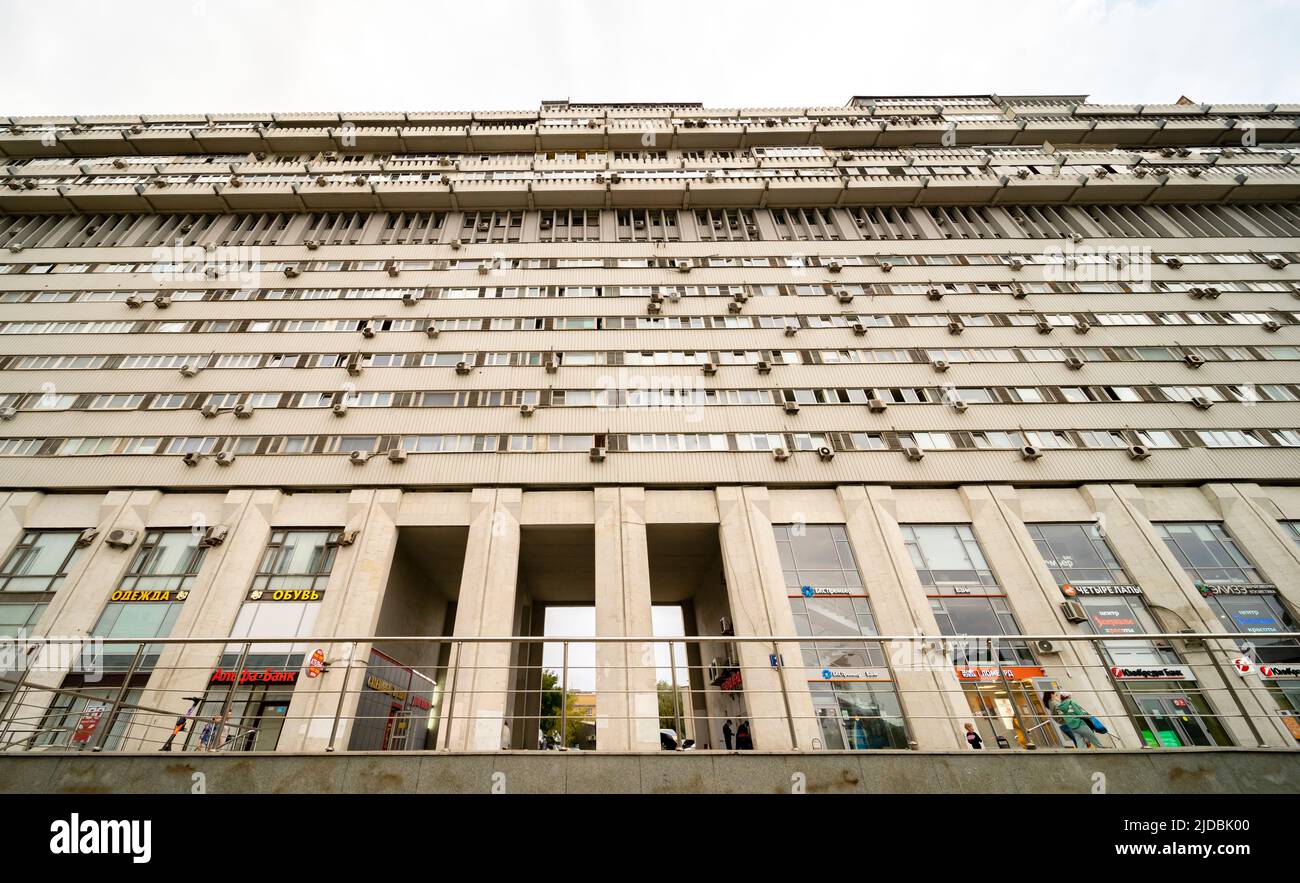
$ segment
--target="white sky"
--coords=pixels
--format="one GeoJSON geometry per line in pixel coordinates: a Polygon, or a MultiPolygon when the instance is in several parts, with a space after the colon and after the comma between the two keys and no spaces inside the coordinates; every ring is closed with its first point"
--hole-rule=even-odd
{"type": "Polygon", "coordinates": [[[1184,94],[1197,101],[1300,102],[1300,2],[1279,0],[1077,0],[926,2],[719,0],[557,0],[465,0],[458,2],[370,0],[160,0],[0,0],[0,115],[269,111],[535,109],[541,99],[569,98],[578,101],[701,101],[707,106],[843,105],[852,94],[1090,93],[1094,101],[1169,102],[1184,94]]]}

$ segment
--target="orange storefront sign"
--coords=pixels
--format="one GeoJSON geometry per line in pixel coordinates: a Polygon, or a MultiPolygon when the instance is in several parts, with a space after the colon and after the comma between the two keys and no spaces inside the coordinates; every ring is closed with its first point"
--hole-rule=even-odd
{"type": "Polygon", "coordinates": [[[964,681],[987,682],[998,682],[1004,679],[1008,681],[1020,681],[1045,676],[1044,668],[1031,666],[1004,666],[1000,669],[996,667],[964,666],[957,666],[955,670],[959,680],[964,681]]]}

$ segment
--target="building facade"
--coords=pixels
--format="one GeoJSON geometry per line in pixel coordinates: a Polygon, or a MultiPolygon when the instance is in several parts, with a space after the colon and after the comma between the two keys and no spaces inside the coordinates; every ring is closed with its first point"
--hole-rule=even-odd
{"type": "MultiPolygon", "coordinates": [[[[74,659],[0,683],[6,750],[77,749],[100,700],[115,697],[143,709],[105,723],[106,746],[153,750],[190,703],[236,749],[536,749],[542,645],[473,639],[541,636],[547,607],[594,605],[598,638],[654,638],[653,607],[680,606],[689,643],[674,728],[715,749],[742,723],[758,749],[962,748],[968,721],[992,748],[1064,744],[1041,694],[1064,688],[1105,721],[1116,746],[1300,745],[1300,644],[1255,635],[1296,630],[1300,579],[1300,105],[1098,105],[1081,96],[854,97],[845,107],[748,109],[544,102],[537,112],[310,114],[20,118],[0,124],[0,634],[99,638],[102,664],[92,679],[74,659]],[[1142,635],[1228,633],[1255,670],[1238,679],[1211,643],[1142,635]],[[942,664],[909,665],[922,643],[862,641],[872,636],[943,636],[942,664]],[[1133,637],[1110,645],[1014,638],[1090,634],[1133,637]],[[1007,637],[964,646],[963,635],[1007,637]]],[[[594,648],[597,750],[658,750],[661,718],[650,644],[609,640],[594,648]]]]}

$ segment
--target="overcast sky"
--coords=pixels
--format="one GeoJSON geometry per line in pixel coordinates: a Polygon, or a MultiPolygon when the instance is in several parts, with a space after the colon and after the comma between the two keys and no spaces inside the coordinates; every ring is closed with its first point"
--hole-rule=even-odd
{"type": "Polygon", "coordinates": [[[1168,102],[1184,94],[1197,101],[1300,102],[1300,2],[1277,0],[1119,0],[904,2],[644,0],[470,0],[463,2],[300,0],[225,3],[220,0],[0,0],[0,115],[325,110],[535,109],[541,99],[567,98],[584,101],[699,101],[711,106],[842,105],[852,94],[1089,93],[1097,101],[1168,102]]]}

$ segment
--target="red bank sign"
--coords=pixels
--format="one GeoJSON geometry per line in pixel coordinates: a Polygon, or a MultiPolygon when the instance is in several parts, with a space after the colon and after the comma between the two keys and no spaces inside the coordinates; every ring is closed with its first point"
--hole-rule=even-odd
{"type": "MultiPolygon", "coordinates": [[[[239,672],[238,683],[242,685],[247,684],[295,684],[299,674],[298,670],[289,671],[269,669],[253,670],[245,669],[239,672]]],[[[236,682],[236,672],[219,668],[211,675],[210,684],[232,683],[236,682]]]]}

